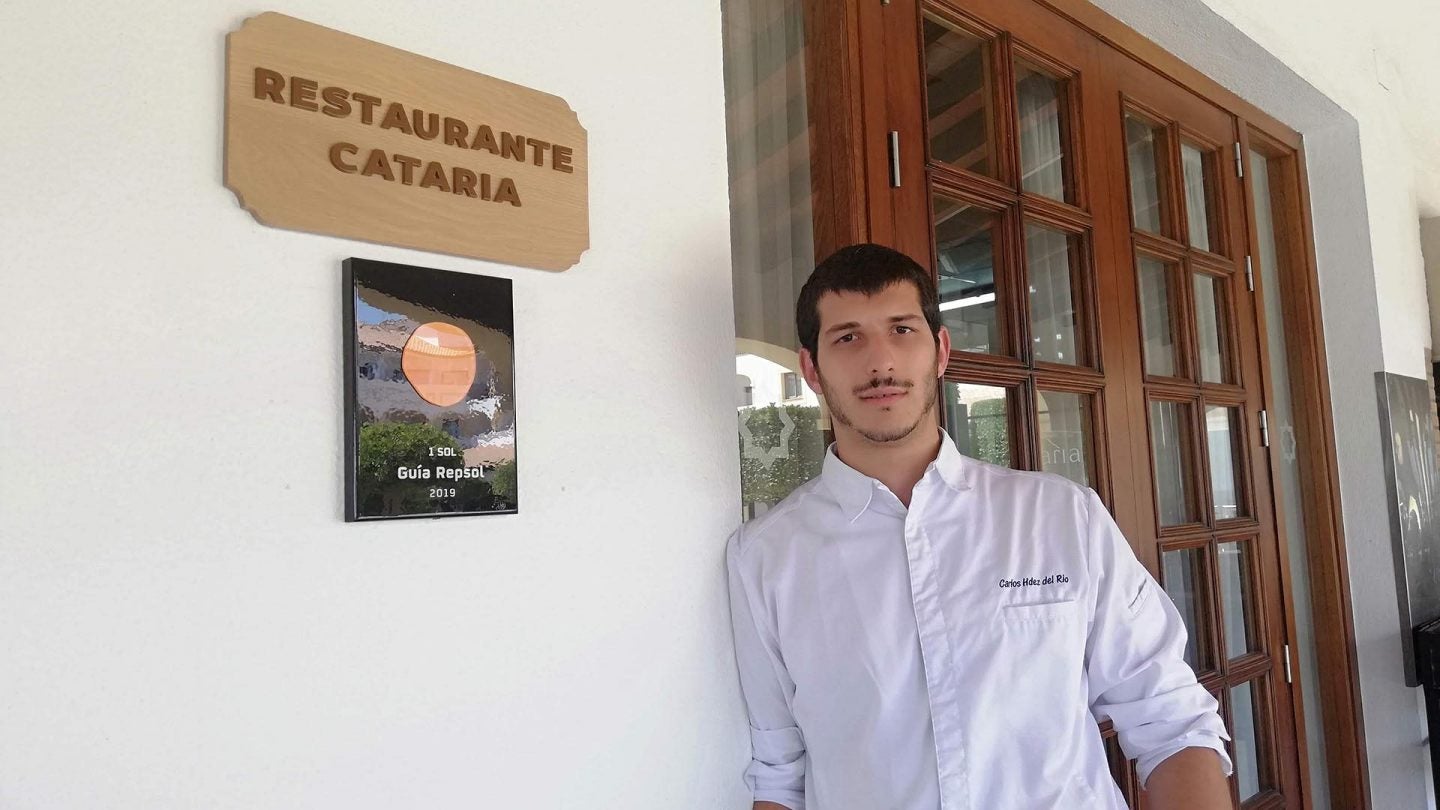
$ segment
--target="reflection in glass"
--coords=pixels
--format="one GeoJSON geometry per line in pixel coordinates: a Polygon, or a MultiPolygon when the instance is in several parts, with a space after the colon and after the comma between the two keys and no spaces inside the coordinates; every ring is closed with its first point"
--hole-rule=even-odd
{"type": "Polygon", "coordinates": [[[1169,266],[1159,260],[1141,255],[1138,260],[1144,364],[1146,374],[1165,376],[1177,376],[1176,348],[1171,313],[1170,279],[1171,275],[1169,266]]]}
{"type": "Polygon", "coordinates": [[[1253,681],[1230,688],[1230,701],[1232,720],[1232,735],[1235,755],[1233,764],[1241,802],[1245,801],[1259,793],[1262,787],[1259,770],[1259,736],[1257,732],[1257,716],[1253,681]]]}
{"type": "Polygon", "coordinates": [[[953,350],[992,353],[1002,353],[998,314],[995,269],[995,234],[999,221],[999,214],[938,195],[934,199],[936,249],[939,265],[939,305],[943,321],[950,332],[953,350]]]}
{"type": "Polygon", "coordinates": [[[1213,250],[1210,229],[1208,211],[1209,188],[1206,181],[1205,168],[1205,155],[1196,147],[1189,144],[1181,144],[1181,152],[1188,236],[1190,245],[1206,250],[1213,250]]]}
{"type": "Polygon", "coordinates": [[[1075,236],[1027,222],[1025,229],[1026,243],[1026,261],[1029,277],[1030,312],[1035,360],[1076,365],[1086,362],[1080,351],[1083,344],[1078,338],[1079,318],[1076,305],[1075,287],[1078,280],[1076,269],[1079,239],[1075,236]]]}
{"type": "Polygon", "coordinates": [[[1250,585],[1250,543],[1238,541],[1219,543],[1217,549],[1226,657],[1232,659],[1242,656],[1254,649],[1253,640],[1249,631],[1251,590],[1250,585]]]}
{"type": "Polygon", "coordinates": [[[1125,120],[1125,129],[1133,223],[1136,229],[1156,233],[1162,232],[1161,192],[1159,182],[1158,165],[1162,157],[1158,150],[1161,141],[1150,123],[1127,113],[1125,120]]]}
{"type": "Polygon", "coordinates": [[[953,438],[959,451],[964,455],[1006,467],[1014,466],[1011,440],[1007,389],[1003,387],[971,384],[946,381],[944,385],[947,430],[953,438]]]}
{"type": "Polygon", "coordinates": [[[1236,440],[1238,433],[1238,408],[1224,406],[1206,406],[1205,417],[1211,489],[1215,520],[1224,520],[1238,517],[1240,513],[1240,492],[1236,479],[1238,451],[1236,440]]]}
{"type": "Polygon", "coordinates": [[[1040,444],[1041,467],[1043,471],[1062,475],[1082,485],[1089,486],[1091,482],[1090,468],[1091,450],[1091,396],[1083,394],[1042,390],[1038,395],[1037,425],[1040,444]]]}
{"type": "Polygon", "coordinates": [[[1195,273],[1193,277],[1197,338],[1202,382],[1225,382],[1225,336],[1222,328],[1223,280],[1204,273],[1195,273]]]}
{"type": "Polygon", "coordinates": [[[1021,160],[1021,183],[1023,190],[1063,201],[1067,198],[1064,174],[1065,153],[1062,132],[1062,83],[1021,60],[1015,62],[1017,113],[1021,160]]]}
{"type": "Polygon", "coordinates": [[[1171,526],[1198,522],[1191,495],[1193,490],[1190,478],[1191,462],[1187,433],[1189,426],[1190,404],[1164,400],[1151,400],[1150,405],[1150,426],[1156,482],[1158,512],[1161,526],[1171,526]]]}
{"type": "Polygon", "coordinates": [[[794,302],[815,264],[805,72],[806,51],[801,0],[721,0],[730,195],[733,296],[736,335],[734,400],[737,410],[737,435],[743,519],[762,514],[806,480],[818,475],[823,458],[827,420],[814,393],[793,375],[799,371],[794,302]]]}
{"type": "Polygon", "coordinates": [[[1187,631],[1185,660],[1197,674],[1213,669],[1208,642],[1208,628],[1205,622],[1207,597],[1206,593],[1203,548],[1193,547],[1162,552],[1162,561],[1164,588],[1182,617],[1187,631]]]}
{"type": "Polygon", "coordinates": [[[997,169],[993,158],[991,100],[988,60],[988,46],[981,40],[961,32],[937,18],[927,14],[924,19],[924,35],[928,128],[932,158],[958,168],[994,177],[997,169]]]}

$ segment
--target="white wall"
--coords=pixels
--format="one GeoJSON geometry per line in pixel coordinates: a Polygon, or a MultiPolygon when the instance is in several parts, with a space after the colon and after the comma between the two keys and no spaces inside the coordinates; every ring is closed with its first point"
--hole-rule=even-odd
{"type": "MultiPolygon", "coordinates": [[[[1346,46],[1310,24],[1341,4],[1327,1],[1322,8],[1285,2],[1302,37],[1299,46],[1255,41],[1210,7],[1238,16],[1240,4],[1214,0],[1097,0],[1097,5],[1303,134],[1309,167],[1320,292],[1335,423],[1337,451],[1372,808],[1435,808],[1433,793],[1428,791],[1424,717],[1418,709],[1416,690],[1404,686],[1399,623],[1374,377],[1381,369],[1423,378],[1429,324],[1416,224],[1417,210],[1413,143],[1394,136],[1395,121],[1371,120],[1372,108],[1347,111],[1295,70],[1331,59],[1342,72],[1353,60],[1335,50],[1346,46]]],[[[1368,36],[1356,36],[1354,47],[1368,47],[1368,36]]],[[[1356,79],[1355,94],[1374,93],[1356,79]]]]}
{"type": "Polygon", "coordinates": [[[1381,323],[1385,368],[1391,372],[1425,378],[1424,350],[1432,345],[1426,291],[1426,279],[1415,225],[1422,216],[1440,216],[1440,104],[1432,90],[1435,77],[1440,70],[1440,50],[1434,46],[1440,31],[1440,5],[1430,0],[1373,0],[1367,4],[1340,0],[1271,0],[1262,4],[1243,0],[1204,0],[1206,4],[1354,116],[1359,125],[1379,303],[1384,314],[1381,323]]]}
{"type": "Polygon", "coordinates": [[[224,35],[263,5],[172,0],[110,3],[0,3],[0,145],[0,344],[7,347],[0,386],[0,806],[9,810],[220,808],[713,808],[741,806],[747,739],[733,671],[720,560],[738,499],[719,3],[441,2],[398,4],[300,0],[273,9],[564,96],[589,132],[592,248],[576,268],[558,275],[261,227],[221,185],[224,35]],[[352,255],[514,278],[522,512],[518,516],[342,524],[340,260],[352,255]]]}

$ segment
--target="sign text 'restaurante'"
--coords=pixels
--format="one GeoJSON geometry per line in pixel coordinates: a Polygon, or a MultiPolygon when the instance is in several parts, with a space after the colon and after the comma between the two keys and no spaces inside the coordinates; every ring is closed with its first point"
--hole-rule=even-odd
{"type": "MultiPolygon", "coordinates": [[[[496,132],[489,126],[415,108],[407,108],[403,103],[336,86],[321,87],[317,81],[256,66],[254,70],[254,98],[322,114],[339,119],[358,119],[360,124],[374,126],[428,141],[440,140],[444,145],[468,151],[484,151],[501,158],[548,168],[558,172],[572,173],[573,148],[506,131],[496,132]]],[[[522,197],[511,177],[497,177],[460,166],[446,166],[437,161],[427,161],[397,152],[372,147],[362,157],[360,145],[342,141],[331,144],[328,151],[329,162],[337,171],[478,199],[522,207],[522,197]]]]}

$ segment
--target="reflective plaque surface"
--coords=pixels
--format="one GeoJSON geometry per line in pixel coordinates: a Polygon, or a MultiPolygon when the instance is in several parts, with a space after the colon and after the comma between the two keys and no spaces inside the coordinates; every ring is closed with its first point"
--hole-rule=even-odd
{"type": "Polygon", "coordinates": [[[345,319],[346,520],[517,512],[513,324],[510,280],[359,259],[345,261],[345,319]]]}

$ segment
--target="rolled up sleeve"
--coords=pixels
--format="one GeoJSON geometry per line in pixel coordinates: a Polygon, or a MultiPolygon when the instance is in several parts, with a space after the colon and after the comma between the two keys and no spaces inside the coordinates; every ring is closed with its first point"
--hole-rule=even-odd
{"type": "Polygon", "coordinates": [[[1098,496],[1091,491],[1088,504],[1090,565],[1096,585],[1094,614],[1086,649],[1086,666],[1091,710],[1097,721],[1111,720],[1122,749],[1135,763],[1142,788],[1157,765],[1170,756],[1188,747],[1204,747],[1216,751],[1227,776],[1233,769],[1224,741],[1230,739],[1219,716],[1217,700],[1197,682],[1194,672],[1184,659],[1187,633],[1177,608],[1138,560],[1098,496]]]}
{"type": "Polygon", "coordinates": [[[742,528],[732,535],[727,546],[727,560],[730,602],[736,659],[742,691],[749,719],[752,759],[743,776],[756,801],[776,802],[794,810],[805,810],[805,744],[789,706],[795,689],[783,662],[774,632],[764,623],[756,620],[759,594],[751,588],[740,564],[742,528]]]}

